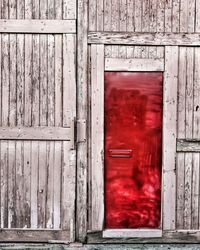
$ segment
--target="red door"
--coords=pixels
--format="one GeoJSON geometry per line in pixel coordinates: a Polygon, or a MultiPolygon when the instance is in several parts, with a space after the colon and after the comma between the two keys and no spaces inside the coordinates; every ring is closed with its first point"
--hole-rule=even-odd
{"type": "Polygon", "coordinates": [[[105,75],[105,219],[105,226],[107,229],[116,228],[159,228],[161,216],[161,186],[162,144],[162,82],[163,80],[162,73],[140,73],[106,72],[105,75]]]}

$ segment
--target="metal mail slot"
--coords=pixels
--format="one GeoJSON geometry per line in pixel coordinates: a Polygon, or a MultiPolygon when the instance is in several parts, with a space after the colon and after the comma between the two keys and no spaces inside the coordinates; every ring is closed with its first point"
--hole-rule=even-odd
{"type": "Polygon", "coordinates": [[[115,158],[131,158],[133,153],[133,150],[131,149],[110,149],[109,152],[109,156],[115,158]]]}

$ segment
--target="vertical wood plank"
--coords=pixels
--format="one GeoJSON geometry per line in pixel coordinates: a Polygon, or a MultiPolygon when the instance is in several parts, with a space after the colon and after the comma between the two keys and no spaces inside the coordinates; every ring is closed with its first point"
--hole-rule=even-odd
{"type": "Polygon", "coordinates": [[[194,70],[193,66],[194,58],[194,48],[187,47],[187,62],[186,73],[187,71],[186,80],[186,124],[185,131],[186,129],[186,139],[192,138],[193,136],[193,83],[194,75],[193,77],[194,70]]]}
{"type": "Polygon", "coordinates": [[[100,0],[96,2],[97,6],[96,15],[97,21],[97,31],[103,31],[104,29],[104,0],[100,0]]]}
{"type": "MultiPolygon", "coordinates": [[[[187,60],[186,49],[185,47],[181,47],[180,49],[179,47],[179,73],[178,94],[178,119],[177,134],[178,138],[185,138],[185,103],[186,97],[185,99],[186,87],[186,70],[187,60]]],[[[176,225],[177,229],[183,229],[184,227],[183,216],[184,218],[184,184],[185,154],[183,153],[178,153],[177,156],[177,209],[177,214],[176,225]]]]}
{"type": "Polygon", "coordinates": [[[13,141],[9,141],[8,144],[9,151],[8,158],[8,228],[16,228],[16,210],[15,212],[16,204],[16,189],[15,178],[16,174],[15,157],[16,157],[15,150],[15,142],[13,141]]]}
{"type": "MultiPolygon", "coordinates": [[[[77,108],[77,119],[87,119],[87,29],[88,15],[87,17],[88,9],[88,0],[78,0],[78,5],[77,40],[78,41],[77,46],[77,52],[78,50],[77,59],[77,101],[78,99],[77,108]]],[[[87,226],[87,142],[81,142],[77,147],[77,195],[76,202],[77,200],[76,209],[76,215],[77,213],[76,219],[77,223],[76,224],[76,236],[79,241],[84,242],[86,236],[87,226]]]]}
{"type": "Polygon", "coordinates": [[[38,187],[38,228],[45,228],[46,222],[45,217],[46,219],[46,201],[47,183],[47,150],[47,143],[42,141],[43,142],[39,142],[39,160],[38,187]]]}
{"type": "Polygon", "coordinates": [[[23,228],[24,216],[25,213],[24,208],[24,186],[24,175],[23,156],[23,145],[22,141],[16,141],[16,182],[16,228],[23,228]]]}
{"type": "Polygon", "coordinates": [[[33,141],[31,144],[31,228],[36,229],[38,226],[38,201],[37,197],[38,189],[38,172],[39,158],[39,154],[38,150],[39,148],[38,141],[33,141]]]}
{"type": "Polygon", "coordinates": [[[187,32],[188,30],[188,2],[190,1],[180,0],[180,32],[187,32]]]}
{"type": "Polygon", "coordinates": [[[111,29],[111,11],[112,7],[110,6],[112,6],[112,2],[109,0],[104,0],[104,31],[110,31],[111,29]]]}
{"type": "Polygon", "coordinates": [[[92,0],[88,0],[89,8],[89,24],[88,22],[89,27],[89,31],[96,31],[97,27],[97,2],[92,0]]]}
{"type": "Polygon", "coordinates": [[[1,198],[0,196],[1,202],[1,228],[7,228],[8,226],[8,192],[7,194],[8,187],[8,181],[7,183],[8,177],[8,141],[2,141],[1,144],[1,198]]]}
{"type": "Polygon", "coordinates": [[[196,18],[195,27],[195,32],[200,32],[200,0],[196,0],[196,5],[195,14],[196,18]]]}
{"type": "Polygon", "coordinates": [[[189,0],[188,5],[188,32],[194,32],[195,30],[195,4],[196,4],[194,0],[189,0]]]}
{"type": "MultiPolygon", "coordinates": [[[[127,28],[127,0],[120,0],[119,5],[119,31],[126,32],[127,28]]],[[[126,58],[127,54],[126,51],[127,53],[127,46],[119,46],[119,57],[122,58],[126,58]]]]}
{"type": "Polygon", "coordinates": [[[176,33],[180,31],[180,0],[173,0],[172,17],[172,32],[176,32],[176,33]]]}
{"type": "Polygon", "coordinates": [[[103,129],[104,125],[104,63],[104,45],[91,45],[91,65],[92,69],[91,74],[91,96],[92,94],[91,103],[91,122],[92,126],[91,131],[91,154],[92,176],[92,226],[92,230],[103,230],[104,210],[104,186],[103,182],[104,178],[104,133],[103,129]],[[96,143],[98,140],[98,144],[96,143]]]}
{"type": "Polygon", "coordinates": [[[186,153],[185,156],[185,173],[184,198],[184,229],[191,229],[191,205],[192,199],[191,201],[192,196],[192,192],[191,194],[192,189],[191,185],[192,171],[192,153],[186,153]]]}
{"type": "Polygon", "coordinates": [[[76,19],[76,9],[77,1],[73,0],[63,0],[63,19],[76,19]]]}
{"type": "MultiPolygon", "coordinates": [[[[111,18],[111,27],[112,31],[119,31],[119,1],[117,0],[112,0],[112,7],[111,5],[112,10],[111,15],[112,13],[111,18]]],[[[112,57],[118,57],[119,47],[120,46],[112,46],[112,57]]]]}
{"type": "Polygon", "coordinates": [[[193,110],[194,114],[193,121],[193,138],[196,139],[200,139],[200,130],[199,126],[200,122],[200,105],[199,101],[200,97],[200,83],[199,85],[200,79],[200,48],[198,47],[193,49],[195,50],[194,53],[195,60],[194,71],[194,103],[193,110]]]}
{"type": "Polygon", "coordinates": [[[172,0],[169,0],[165,1],[165,32],[171,32],[172,30],[172,0]]]}
{"type": "Polygon", "coordinates": [[[164,151],[163,158],[163,230],[175,230],[175,223],[176,219],[175,215],[176,199],[176,177],[175,170],[176,148],[176,140],[177,106],[177,88],[178,66],[178,46],[166,46],[165,56],[165,63],[164,86],[164,105],[163,130],[163,146],[164,144],[163,153],[164,151]],[[173,63],[170,61],[173,56],[173,63]]]}
{"type": "Polygon", "coordinates": [[[194,229],[198,229],[199,227],[199,172],[200,162],[199,153],[193,153],[192,173],[192,200],[191,217],[191,228],[194,229]]]}

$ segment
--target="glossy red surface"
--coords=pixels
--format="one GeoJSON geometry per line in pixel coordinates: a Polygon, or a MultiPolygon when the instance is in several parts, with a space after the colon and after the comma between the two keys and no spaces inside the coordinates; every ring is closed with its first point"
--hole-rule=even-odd
{"type": "Polygon", "coordinates": [[[139,73],[107,72],[105,74],[105,219],[105,228],[159,228],[161,215],[161,191],[162,137],[162,82],[163,80],[162,73],[139,73]]]}

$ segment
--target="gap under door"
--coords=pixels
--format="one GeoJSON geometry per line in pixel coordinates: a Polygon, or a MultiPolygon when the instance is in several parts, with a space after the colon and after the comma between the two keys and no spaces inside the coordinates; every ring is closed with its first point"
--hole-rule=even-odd
{"type": "Polygon", "coordinates": [[[158,73],[132,72],[128,73],[124,72],[105,72],[105,155],[105,229],[113,229],[160,228],[161,218],[161,184],[162,162],[162,124],[163,102],[163,73],[158,73]]]}

